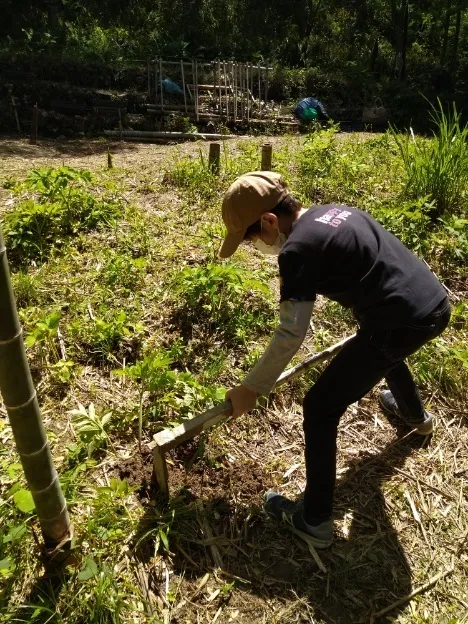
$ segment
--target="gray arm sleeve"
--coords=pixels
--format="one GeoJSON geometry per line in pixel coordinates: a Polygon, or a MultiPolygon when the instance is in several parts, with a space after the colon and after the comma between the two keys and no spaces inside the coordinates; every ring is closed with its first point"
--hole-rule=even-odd
{"type": "Polygon", "coordinates": [[[314,304],[313,301],[301,301],[285,300],[280,305],[280,323],[266,350],[246,378],[242,381],[242,385],[256,392],[260,395],[269,395],[276,381],[300,347],[304,339],[308,329],[314,304]]]}

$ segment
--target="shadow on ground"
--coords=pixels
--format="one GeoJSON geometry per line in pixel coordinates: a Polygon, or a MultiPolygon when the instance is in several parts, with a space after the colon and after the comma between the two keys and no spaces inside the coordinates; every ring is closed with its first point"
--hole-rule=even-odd
{"type": "MultiPolygon", "coordinates": [[[[410,565],[389,518],[382,486],[424,440],[413,434],[388,444],[379,455],[360,457],[350,465],[346,478],[338,483],[335,502],[336,517],[346,529],[347,536],[338,536],[331,549],[318,553],[326,572],[319,568],[303,543],[281,527],[264,519],[261,510],[237,501],[235,493],[252,487],[252,467],[247,464],[235,483],[236,470],[223,477],[218,471],[217,479],[225,488],[225,494],[199,497],[191,493],[191,488],[182,488],[172,500],[166,520],[171,526],[169,534],[170,548],[174,554],[172,561],[175,576],[171,577],[171,587],[181,581],[181,596],[190,598],[181,606],[166,604],[169,611],[176,609],[177,617],[174,621],[196,621],[199,614],[212,617],[220,607],[239,610],[235,622],[264,622],[265,610],[271,610],[271,622],[311,622],[319,618],[331,624],[352,624],[369,621],[372,615],[409,593],[412,587],[410,565]],[[233,581],[237,590],[231,593],[226,590],[208,604],[205,589],[196,592],[202,578],[217,567],[224,571],[217,574],[226,584],[233,581]],[[170,521],[171,509],[174,515],[170,521]]],[[[134,546],[136,559],[149,572],[145,582],[148,595],[165,601],[163,578],[158,577],[157,566],[149,566],[155,555],[154,538],[161,521],[161,506],[157,498],[147,502],[147,511],[138,529],[134,546]]],[[[395,608],[386,618],[377,621],[388,622],[397,617],[399,610],[395,608]]],[[[198,477],[210,482],[210,472],[204,469],[198,477]]],[[[218,613],[217,622],[230,621],[227,614],[218,613]]]]}
{"type": "Polygon", "coordinates": [[[138,144],[116,141],[112,141],[93,139],[88,139],[76,140],[78,139],[65,140],[39,139],[37,145],[31,145],[27,139],[20,139],[16,137],[2,137],[0,144],[0,157],[6,158],[6,157],[39,158],[46,157],[51,158],[64,157],[62,158],[89,156],[102,154],[106,154],[109,148],[111,153],[126,152],[132,152],[138,149],[138,144]]]}

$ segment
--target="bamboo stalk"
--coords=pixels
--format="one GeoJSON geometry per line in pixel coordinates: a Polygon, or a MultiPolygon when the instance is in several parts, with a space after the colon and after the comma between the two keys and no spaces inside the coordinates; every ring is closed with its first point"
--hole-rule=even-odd
{"type": "Polygon", "coordinates": [[[161,106],[162,110],[164,110],[163,91],[163,79],[162,64],[162,60],[160,57],[159,62],[159,73],[161,96],[161,106]]]}
{"type": "Polygon", "coordinates": [[[246,112],[247,122],[249,122],[250,116],[250,107],[249,86],[249,76],[250,78],[249,70],[249,66],[250,65],[246,64],[245,68],[245,72],[246,94],[246,112]]]}
{"type": "Polygon", "coordinates": [[[233,103],[233,108],[234,122],[238,121],[237,120],[237,63],[233,63],[233,84],[234,88],[233,103]]]}
{"type": "Polygon", "coordinates": [[[218,59],[217,64],[218,81],[219,91],[219,113],[221,116],[222,112],[222,98],[221,93],[222,89],[221,84],[221,77],[220,62],[218,59]]]}
{"type": "Polygon", "coordinates": [[[158,89],[157,85],[158,83],[158,79],[157,64],[155,60],[154,69],[154,100],[156,105],[158,105],[158,101],[157,97],[158,89]]]}
{"type": "Polygon", "coordinates": [[[184,64],[182,60],[180,61],[181,69],[182,85],[184,96],[184,104],[186,114],[188,112],[187,105],[186,92],[185,83],[184,64]]]}
{"type": "Polygon", "coordinates": [[[226,115],[226,119],[229,119],[229,112],[230,94],[228,90],[227,89],[227,73],[226,75],[227,68],[226,63],[227,62],[223,61],[223,67],[224,83],[225,103],[226,115]]]}
{"type": "Polygon", "coordinates": [[[195,101],[195,105],[196,117],[197,123],[199,120],[199,97],[198,76],[198,62],[195,58],[195,96],[196,94],[195,101]]]}
{"type": "MultiPolygon", "coordinates": [[[[199,139],[206,139],[219,140],[227,138],[240,138],[240,135],[225,135],[218,133],[193,133],[175,132],[153,131],[141,131],[125,130],[122,134],[123,139],[132,138],[147,138],[188,139],[192,138],[199,139]]],[[[120,131],[116,130],[104,130],[104,134],[107,136],[114,137],[120,136],[120,131]]]]}
{"type": "Polygon", "coordinates": [[[0,230],[0,389],[15,439],[16,446],[29,488],[34,501],[46,548],[55,548],[66,545],[71,540],[71,526],[66,504],[52,459],[48,442],[41,418],[40,410],[28,363],[11,283],[3,235],[0,230]]]}
{"type": "Polygon", "coordinates": [[[150,61],[148,57],[147,62],[147,73],[148,91],[148,101],[150,100],[151,94],[150,73],[151,75],[150,68],[150,61]]]}

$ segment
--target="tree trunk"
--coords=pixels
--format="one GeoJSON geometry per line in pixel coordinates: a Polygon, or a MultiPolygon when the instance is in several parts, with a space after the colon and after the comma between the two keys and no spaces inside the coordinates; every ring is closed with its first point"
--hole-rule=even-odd
{"type": "Polygon", "coordinates": [[[456,23],[453,44],[450,66],[450,70],[452,74],[456,72],[457,67],[458,55],[458,49],[460,36],[461,22],[461,16],[462,8],[460,0],[458,3],[456,15],[456,23]]]}
{"type": "Polygon", "coordinates": [[[408,0],[405,3],[403,15],[403,34],[402,38],[401,59],[401,64],[399,76],[400,82],[406,78],[406,62],[407,46],[408,36],[409,14],[409,4],[408,0]]]}
{"type": "Polygon", "coordinates": [[[406,55],[408,32],[409,8],[409,4],[408,0],[402,0],[400,7],[397,8],[395,1],[392,0],[392,23],[394,32],[395,42],[394,76],[399,80],[403,80],[406,75],[406,55]]]}
{"type": "Polygon", "coordinates": [[[370,72],[374,72],[375,70],[375,66],[377,61],[378,55],[378,37],[376,37],[374,41],[370,59],[370,72]]]}
{"type": "Polygon", "coordinates": [[[35,505],[46,547],[53,548],[69,542],[71,535],[71,527],[66,504],[53,463],[46,435],[42,422],[37,398],[30,371],[22,337],[22,331],[18,318],[15,301],[11,285],[8,262],[3,236],[0,230],[0,389],[15,439],[16,446],[35,505]]]}
{"type": "Polygon", "coordinates": [[[444,65],[446,61],[447,48],[448,44],[448,36],[451,18],[451,13],[452,9],[451,4],[451,0],[447,0],[446,5],[445,11],[445,15],[443,27],[443,38],[441,50],[440,61],[440,65],[444,65]]]}

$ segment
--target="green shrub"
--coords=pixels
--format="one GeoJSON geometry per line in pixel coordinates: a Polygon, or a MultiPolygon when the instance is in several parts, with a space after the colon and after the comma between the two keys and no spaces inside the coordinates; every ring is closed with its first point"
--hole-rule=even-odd
{"type": "Polygon", "coordinates": [[[33,197],[24,201],[14,210],[5,214],[3,226],[10,257],[13,264],[23,265],[32,261],[46,261],[53,249],[59,248],[71,238],[81,232],[91,231],[100,225],[110,225],[122,212],[121,206],[113,200],[98,197],[88,190],[87,186],[92,182],[91,174],[86,171],[78,171],[68,167],[62,167],[58,169],[38,169],[33,171],[24,183],[23,188],[33,193],[33,197]]]}
{"type": "Polygon", "coordinates": [[[205,266],[184,268],[176,277],[174,283],[175,292],[180,298],[179,314],[187,325],[199,324],[208,332],[222,331],[226,340],[245,344],[247,337],[255,331],[263,331],[271,325],[272,311],[268,301],[269,289],[264,283],[252,276],[251,272],[229,263],[209,263],[205,266]]]}

